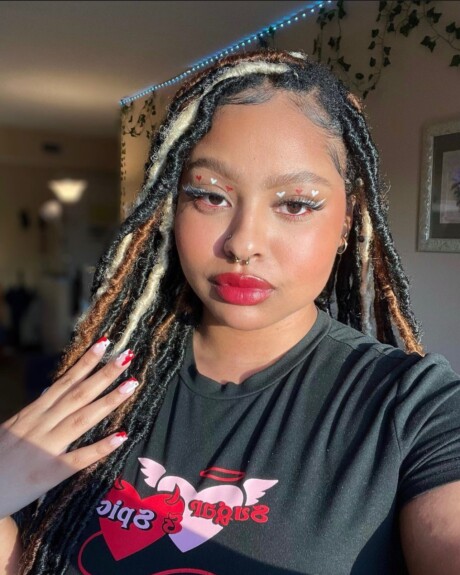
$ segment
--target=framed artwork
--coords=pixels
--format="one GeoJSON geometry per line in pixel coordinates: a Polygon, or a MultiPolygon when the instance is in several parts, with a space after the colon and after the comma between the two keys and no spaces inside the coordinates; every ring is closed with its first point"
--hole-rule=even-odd
{"type": "Polygon", "coordinates": [[[460,252],[460,120],[428,126],[423,133],[419,220],[418,251],[443,252],[460,252]]]}

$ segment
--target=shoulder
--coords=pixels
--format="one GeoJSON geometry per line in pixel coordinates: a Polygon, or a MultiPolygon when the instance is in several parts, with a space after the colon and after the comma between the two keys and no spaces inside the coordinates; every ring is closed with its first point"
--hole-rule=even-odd
{"type": "Polygon", "coordinates": [[[416,353],[407,353],[403,350],[380,342],[374,338],[339,322],[332,318],[328,318],[328,329],[317,350],[325,363],[331,366],[340,366],[340,372],[342,376],[347,377],[352,376],[366,383],[386,383],[392,386],[395,395],[407,405],[409,399],[415,399],[416,395],[445,392],[450,388],[460,391],[460,376],[453,371],[448,361],[442,355],[430,353],[423,356],[416,353]]]}
{"type": "Polygon", "coordinates": [[[395,347],[391,345],[382,343],[372,336],[361,332],[332,318],[329,318],[330,325],[326,337],[330,344],[343,348],[350,353],[355,351],[359,355],[367,354],[371,357],[386,359],[395,363],[395,364],[403,362],[409,365],[421,362],[422,366],[434,365],[438,365],[449,370],[453,373],[449,363],[445,357],[436,353],[429,353],[422,355],[415,353],[407,353],[403,349],[395,347]]]}
{"type": "Polygon", "coordinates": [[[330,317],[330,326],[327,335],[329,342],[334,345],[348,349],[349,353],[354,351],[363,354],[367,353],[376,357],[386,357],[396,361],[400,361],[405,359],[409,356],[402,349],[386,344],[380,342],[371,335],[367,335],[330,317]]]}
{"type": "Polygon", "coordinates": [[[334,361],[338,360],[352,367],[369,370],[371,366],[379,372],[388,372],[394,370],[406,371],[421,360],[422,356],[415,354],[408,354],[402,349],[380,342],[372,336],[363,333],[332,318],[328,318],[329,327],[322,343],[322,351],[334,361]]]}

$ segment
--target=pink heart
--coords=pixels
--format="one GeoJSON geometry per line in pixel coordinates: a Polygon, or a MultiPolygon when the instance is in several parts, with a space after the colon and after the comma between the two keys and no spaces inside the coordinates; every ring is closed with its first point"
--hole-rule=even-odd
{"type": "Polygon", "coordinates": [[[181,496],[185,503],[185,508],[183,512],[183,518],[181,522],[182,530],[178,533],[168,535],[180,551],[185,552],[197,547],[212,538],[223,529],[222,525],[215,524],[208,519],[200,517],[193,517],[192,512],[189,507],[189,503],[196,499],[209,503],[217,503],[222,501],[230,507],[239,506],[243,504],[244,496],[243,492],[239,487],[232,485],[220,485],[204,489],[198,492],[195,489],[190,483],[181,477],[173,476],[167,476],[160,480],[157,487],[158,491],[173,491],[176,485],[179,487],[181,496]]]}

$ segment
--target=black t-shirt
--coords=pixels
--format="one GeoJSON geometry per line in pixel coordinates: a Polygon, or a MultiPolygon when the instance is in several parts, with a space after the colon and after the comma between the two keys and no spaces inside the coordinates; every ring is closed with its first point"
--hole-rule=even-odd
{"type": "Polygon", "coordinates": [[[310,332],[277,362],[238,385],[231,383],[222,385],[196,372],[191,339],[179,377],[172,383],[150,439],[134,448],[123,475],[98,505],[66,573],[92,575],[210,575],[379,574],[392,575],[405,573],[397,526],[398,513],[402,505],[416,495],[445,483],[460,479],[460,380],[441,356],[407,355],[332,320],[322,311],[310,332]]]}

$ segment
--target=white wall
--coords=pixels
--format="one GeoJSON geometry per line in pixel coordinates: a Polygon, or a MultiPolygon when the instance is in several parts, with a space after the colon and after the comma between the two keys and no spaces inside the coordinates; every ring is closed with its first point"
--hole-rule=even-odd
{"type": "MultiPolygon", "coordinates": [[[[423,340],[426,350],[441,353],[447,357],[456,371],[460,373],[460,253],[438,253],[418,252],[416,248],[417,237],[423,126],[428,124],[460,119],[460,69],[448,66],[452,53],[439,42],[433,54],[419,44],[425,33],[432,33],[421,26],[407,38],[390,34],[387,42],[392,46],[391,65],[384,69],[380,83],[365,101],[374,139],[380,150],[384,174],[392,186],[389,193],[391,226],[396,244],[411,281],[413,306],[424,330],[423,340]]],[[[369,57],[370,30],[374,28],[378,2],[346,1],[345,6],[348,16],[342,21],[343,41],[347,62],[366,62],[369,57]]],[[[277,47],[311,52],[317,29],[315,22],[311,20],[304,24],[293,25],[277,37],[277,47]]],[[[436,2],[435,10],[443,13],[441,23],[447,24],[460,18],[460,2],[456,1],[436,2]]]]}

